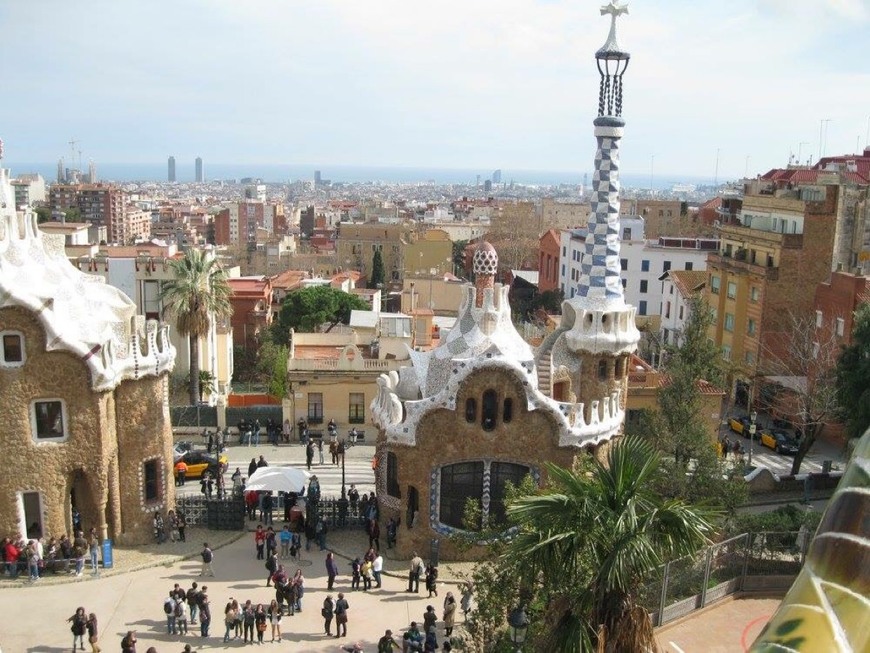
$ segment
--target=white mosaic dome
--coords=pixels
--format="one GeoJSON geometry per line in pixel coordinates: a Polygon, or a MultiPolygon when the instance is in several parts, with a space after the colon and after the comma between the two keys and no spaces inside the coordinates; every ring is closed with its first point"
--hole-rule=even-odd
{"type": "Polygon", "coordinates": [[[476,276],[480,275],[495,276],[498,268],[498,256],[494,247],[489,242],[483,241],[477,246],[473,255],[473,271],[476,276]]]}

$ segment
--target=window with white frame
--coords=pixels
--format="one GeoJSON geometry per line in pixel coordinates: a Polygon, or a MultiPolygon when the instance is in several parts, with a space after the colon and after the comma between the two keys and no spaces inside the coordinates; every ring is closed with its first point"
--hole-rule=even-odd
{"type": "Polygon", "coordinates": [[[836,320],[836,336],[844,336],[844,319],[839,316],[836,320]]]}
{"type": "Polygon", "coordinates": [[[12,331],[4,331],[0,333],[0,365],[7,367],[19,367],[23,365],[25,361],[24,336],[20,332],[12,331]]]}
{"type": "Polygon", "coordinates": [[[725,331],[733,332],[734,328],[734,315],[730,313],[725,313],[724,320],[724,327],[725,331]]]}
{"type": "Polygon", "coordinates": [[[759,288],[754,286],[750,288],[750,301],[753,302],[758,302],[760,294],[759,288]]]}
{"type": "Polygon", "coordinates": [[[67,413],[65,401],[61,399],[46,398],[32,401],[30,414],[33,439],[37,442],[63,441],[69,438],[67,413]]]}
{"type": "Polygon", "coordinates": [[[727,298],[732,299],[736,298],[737,288],[737,283],[729,281],[727,284],[727,298]]]}
{"type": "Polygon", "coordinates": [[[716,276],[711,276],[711,292],[714,294],[719,294],[720,290],[721,281],[720,277],[716,276]]]}

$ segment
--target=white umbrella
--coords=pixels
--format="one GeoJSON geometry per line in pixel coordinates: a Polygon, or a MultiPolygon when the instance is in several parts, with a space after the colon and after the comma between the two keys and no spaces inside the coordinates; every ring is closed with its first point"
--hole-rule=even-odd
{"type": "Polygon", "coordinates": [[[305,487],[311,475],[308,471],[292,467],[261,467],[256,470],[248,480],[245,487],[245,491],[254,491],[265,490],[279,492],[301,492],[305,487]]]}

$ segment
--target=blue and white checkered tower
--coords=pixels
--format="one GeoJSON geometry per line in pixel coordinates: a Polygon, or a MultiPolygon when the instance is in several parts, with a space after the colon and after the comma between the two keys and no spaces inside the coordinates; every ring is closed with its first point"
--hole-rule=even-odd
{"type": "Polygon", "coordinates": [[[617,17],[628,13],[628,7],[612,0],[601,8],[601,14],[610,16],[611,22],[609,34],[605,43],[595,54],[600,77],[598,114],[593,123],[597,146],[592,187],[592,204],[581,267],[581,275],[575,296],[564,305],[574,322],[566,338],[571,350],[616,356],[633,352],[640,337],[634,322],[635,308],[625,304],[621,277],[620,254],[619,146],[625,123],[622,117],[623,79],[631,55],[619,46],[616,29],[617,17]]]}

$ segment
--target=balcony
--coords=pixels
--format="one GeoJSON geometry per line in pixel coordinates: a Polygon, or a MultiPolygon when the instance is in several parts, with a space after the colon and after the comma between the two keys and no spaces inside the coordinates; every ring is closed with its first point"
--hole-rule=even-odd
{"type": "Polygon", "coordinates": [[[720,236],[723,242],[727,240],[735,240],[743,244],[752,243],[769,246],[777,246],[788,249],[801,249],[803,245],[803,234],[788,234],[749,227],[737,224],[728,224],[719,226],[720,236]]]}
{"type": "Polygon", "coordinates": [[[779,277],[779,269],[775,267],[767,267],[736,258],[729,257],[718,253],[710,253],[707,257],[708,267],[715,266],[725,271],[740,275],[751,274],[761,276],[770,281],[777,281],[779,277]]]}

